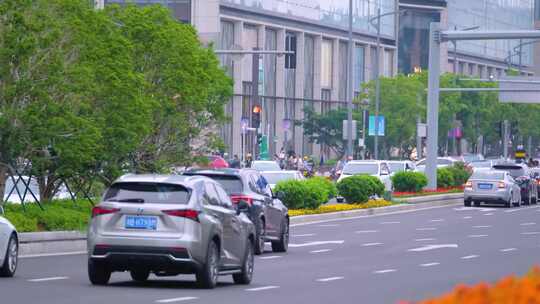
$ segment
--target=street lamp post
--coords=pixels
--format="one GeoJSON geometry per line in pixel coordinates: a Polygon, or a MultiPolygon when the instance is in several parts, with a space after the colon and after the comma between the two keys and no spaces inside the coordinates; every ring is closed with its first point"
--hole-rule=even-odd
{"type": "Polygon", "coordinates": [[[353,96],[353,58],[352,53],[354,49],[353,46],[353,35],[352,31],[353,21],[353,1],[349,0],[349,37],[348,55],[347,76],[348,83],[347,88],[347,121],[348,119],[347,132],[348,136],[347,137],[348,140],[347,145],[347,156],[350,157],[353,155],[353,139],[352,116],[353,106],[352,102],[353,96]]]}

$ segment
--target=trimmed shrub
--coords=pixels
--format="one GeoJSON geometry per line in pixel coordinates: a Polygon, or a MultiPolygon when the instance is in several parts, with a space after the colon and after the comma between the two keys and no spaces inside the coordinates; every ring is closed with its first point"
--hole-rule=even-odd
{"type": "Polygon", "coordinates": [[[466,183],[469,178],[471,174],[465,164],[461,162],[458,162],[453,166],[446,168],[451,171],[454,179],[453,186],[459,187],[466,183]]]}
{"type": "Polygon", "coordinates": [[[348,203],[363,203],[367,202],[370,197],[374,195],[382,196],[384,192],[384,186],[381,181],[377,178],[372,176],[366,175],[357,175],[345,178],[338,183],[337,186],[340,195],[344,197],[348,203]]]}
{"type": "Polygon", "coordinates": [[[420,172],[403,171],[397,173],[392,177],[392,181],[395,191],[404,192],[420,192],[427,185],[428,181],[426,175],[420,172]]]}
{"type": "Polygon", "coordinates": [[[324,194],[323,203],[327,202],[330,199],[336,196],[337,196],[337,189],[335,183],[334,183],[326,178],[320,176],[316,176],[306,180],[305,182],[307,183],[309,188],[318,188],[323,190],[324,194]]]}
{"type": "Polygon", "coordinates": [[[454,181],[453,171],[448,168],[439,168],[441,169],[437,169],[437,187],[440,188],[448,188],[454,186],[455,182],[454,181]]]}
{"type": "Polygon", "coordinates": [[[289,209],[314,209],[327,202],[328,199],[325,191],[323,187],[317,186],[315,182],[309,183],[305,181],[290,180],[288,181],[279,182],[275,187],[274,192],[282,192],[284,197],[283,197],[282,201],[289,209]]]}

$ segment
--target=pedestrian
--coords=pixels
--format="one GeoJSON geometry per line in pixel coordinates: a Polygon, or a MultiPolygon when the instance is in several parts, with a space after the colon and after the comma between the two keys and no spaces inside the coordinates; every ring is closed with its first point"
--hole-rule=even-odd
{"type": "Polygon", "coordinates": [[[251,168],[252,162],[253,161],[251,153],[248,153],[246,156],[246,166],[247,168],[251,168]]]}
{"type": "Polygon", "coordinates": [[[233,161],[232,159],[230,167],[233,168],[240,168],[240,160],[238,156],[238,155],[235,154],[233,157],[233,161]]]}

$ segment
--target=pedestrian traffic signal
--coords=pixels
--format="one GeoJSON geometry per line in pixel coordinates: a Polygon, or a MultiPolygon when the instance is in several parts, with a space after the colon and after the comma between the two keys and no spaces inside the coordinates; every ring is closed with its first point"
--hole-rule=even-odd
{"type": "Polygon", "coordinates": [[[254,128],[258,128],[260,127],[261,117],[261,113],[262,109],[260,105],[254,105],[252,109],[252,127],[254,128]]]}

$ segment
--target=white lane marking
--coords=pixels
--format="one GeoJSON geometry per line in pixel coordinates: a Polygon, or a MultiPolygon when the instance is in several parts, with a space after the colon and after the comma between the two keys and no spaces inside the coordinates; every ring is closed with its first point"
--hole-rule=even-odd
{"type": "Polygon", "coordinates": [[[470,219],[473,217],[469,216],[464,216],[463,219],[470,219]]]}
{"type": "Polygon", "coordinates": [[[431,263],[427,263],[418,265],[421,267],[429,267],[439,265],[441,264],[437,262],[433,262],[431,263]]]}
{"type": "Polygon", "coordinates": [[[381,225],[385,225],[396,224],[400,224],[400,222],[398,221],[389,221],[385,222],[380,222],[381,225]]]}
{"type": "Polygon", "coordinates": [[[415,241],[419,242],[428,241],[434,241],[437,239],[433,238],[423,238],[419,239],[415,239],[415,241]]]}
{"type": "Polygon", "coordinates": [[[410,249],[407,251],[412,252],[420,252],[438,249],[449,248],[458,248],[458,245],[456,244],[440,244],[436,245],[428,245],[416,248],[410,249]]]}
{"type": "Polygon", "coordinates": [[[499,251],[504,252],[509,252],[517,250],[516,248],[504,248],[506,249],[502,249],[499,251]]]}
{"type": "Polygon", "coordinates": [[[492,213],[486,213],[483,215],[487,216],[491,216],[494,214],[492,213]]]}
{"type": "Polygon", "coordinates": [[[383,269],[385,270],[381,270],[373,271],[373,274],[381,274],[394,272],[398,271],[395,269],[383,269]]]}
{"type": "Polygon", "coordinates": [[[536,223],[534,222],[528,222],[526,223],[521,223],[520,226],[529,226],[536,225],[536,223]]]}
{"type": "Polygon", "coordinates": [[[166,299],[158,300],[154,301],[157,303],[168,303],[179,302],[192,300],[196,300],[199,298],[195,297],[181,297],[177,298],[166,299]]]}
{"type": "Polygon", "coordinates": [[[466,260],[470,259],[473,259],[479,257],[478,255],[470,255],[466,256],[460,258],[466,260]]]}
{"type": "Polygon", "coordinates": [[[536,232],[536,231],[534,232],[522,232],[521,235],[536,235],[540,234],[540,232],[536,232]]]}
{"type": "Polygon", "coordinates": [[[371,233],[376,233],[379,231],[377,230],[362,230],[358,231],[356,231],[354,232],[360,234],[371,233]]]}
{"type": "Polygon", "coordinates": [[[245,291],[261,291],[265,290],[276,289],[280,287],[278,286],[263,286],[265,287],[261,287],[245,289],[245,291]]]}
{"type": "Polygon", "coordinates": [[[366,247],[374,246],[383,245],[383,243],[379,243],[375,242],[373,243],[366,243],[361,245],[361,246],[366,247]]]}
{"type": "Polygon", "coordinates": [[[332,251],[332,249],[320,249],[322,250],[318,250],[310,251],[310,253],[322,253],[332,251]]]}
{"type": "Polygon", "coordinates": [[[332,281],[341,280],[345,278],[343,277],[331,277],[327,278],[323,278],[315,280],[318,282],[328,282],[332,281]]]}
{"type": "Polygon", "coordinates": [[[47,257],[62,256],[81,255],[85,255],[89,253],[86,251],[77,251],[75,252],[65,252],[46,254],[38,254],[24,255],[20,255],[19,258],[32,258],[47,257]]]}
{"type": "Polygon", "coordinates": [[[309,234],[297,234],[291,236],[293,237],[305,237],[314,236],[317,234],[311,233],[309,234]]]}
{"type": "Polygon", "coordinates": [[[430,220],[430,222],[442,222],[445,220],[443,219],[434,219],[430,220]]]}
{"type": "Polygon", "coordinates": [[[468,235],[469,238],[477,238],[486,237],[489,235],[479,234],[477,235],[468,235]]]}
{"type": "Polygon", "coordinates": [[[454,208],[455,211],[476,211],[485,212],[498,210],[494,208],[487,208],[469,207],[460,207],[458,208],[454,208]]]}
{"type": "MultiPolygon", "coordinates": [[[[305,226],[331,222],[342,221],[347,221],[360,219],[367,218],[382,217],[391,215],[402,214],[413,213],[421,211],[425,211],[435,209],[447,208],[453,206],[458,206],[464,203],[451,203],[446,205],[438,206],[432,206],[428,207],[409,210],[403,210],[385,213],[379,214],[365,215],[346,217],[338,218],[308,222],[303,223],[291,224],[290,227],[305,226]]],[[[405,206],[408,204],[402,204],[400,205],[394,205],[397,206],[405,206]]]]}
{"type": "Polygon", "coordinates": [[[263,257],[258,258],[262,260],[266,260],[275,259],[281,258],[284,256],[267,256],[263,257]]]}
{"type": "Polygon", "coordinates": [[[317,226],[321,227],[337,227],[341,225],[338,224],[324,224],[320,225],[317,226]]]}
{"type": "Polygon", "coordinates": [[[490,228],[493,226],[491,225],[476,225],[478,226],[473,226],[473,228],[490,228]]]}
{"type": "MultiPolygon", "coordinates": [[[[535,206],[533,207],[518,208],[504,211],[506,213],[511,213],[524,210],[540,208],[540,206],[535,206]]],[[[539,212],[540,212],[540,210],[536,210],[539,212]]]]}
{"type": "Polygon", "coordinates": [[[433,228],[429,227],[430,228],[416,228],[416,231],[432,231],[437,230],[437,228],[433,228]]]}
{"type": "Polygon", "coordinates": [[[51,281],[62,280],[66,280],[70,278],[66,276],[60,276],[58,277],[50,277],[46,278],[32,279],[28,280],[28,282],[42,282],[51,281]]]}
{"type": "Polygon", "coordinates": [[[313,246],[331,244],[343,244],[344,242],[344,240],[339,240],[335,241],[317,241],[300,244],[291,244],[291,243],[287,246],[295,248],[298,247],[302,247],[313,246]]]}

